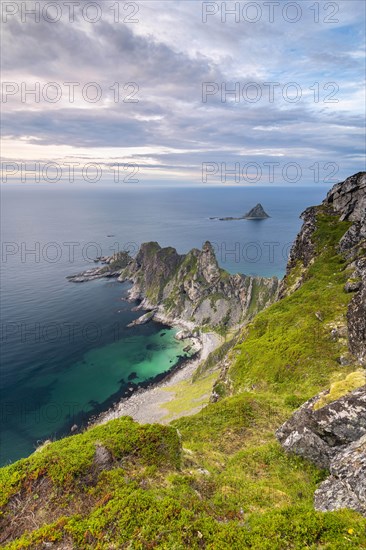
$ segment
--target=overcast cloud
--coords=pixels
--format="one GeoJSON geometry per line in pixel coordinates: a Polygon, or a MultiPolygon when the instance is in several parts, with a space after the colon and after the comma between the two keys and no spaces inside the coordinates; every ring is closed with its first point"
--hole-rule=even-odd
{"type": "MultiPolygon", "coordinates": [[[[225,3],[176,0],[128,2],[127,1],[74,2],[74,21],[70,20],[69,6],[65,3],[40,2],[39,19],[22,11],[23,2],[2,2],[2,112],[3,162],[23,163],[72,160],[82,162],[96,161],[105,166],[130,163],[138,165],[140,183],[159,182],[198,184],[202,182],[202,167],[210,163],[212,171],[225,163],[228,169],[240,165],[276,163],[276,183],[286,183],[281,174],[286,163],[298,163],[303,169],[301,183],[314,183],[314,163],[319,163],[319,180],[328,183],[327,176],[337,167],[334,182],[364,168],[365,68],[364,48],[365,3],[360,0],[277,2],[239,2],[239,22],[229,13],[223,22],[225,3]],[[228,90],[237,89],[237,94],[221,95],[222,86],[228,90]],[[41,91],[39,99],[27,92],[38,87],[41,91]],[[274,13],[270,23],[270,8],[274,13]]],[[[27,9],[36,8],[36,2],[27,2],[27,9]]],[[[236,2],[226,2],[227,9],[233,8],[236,2]]],[[[210,181],[220,181],[220,171],[210,181]]],[[[245,174],[255,174],[250,166],[245,174]]]]}

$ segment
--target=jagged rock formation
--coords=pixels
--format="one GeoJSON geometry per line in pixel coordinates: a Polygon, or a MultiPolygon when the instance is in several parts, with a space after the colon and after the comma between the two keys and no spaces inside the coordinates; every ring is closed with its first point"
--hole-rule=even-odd
{"type": "Polygon", "coordinates": [[[264,210],[261,204],[259,202],[257,205],[244,215],[244,219],[265,219],[270,217],[264,210]]]}
{"type": "Polygon", "coordinates": [[[366,387],[364,386],[318,409],[314,408],[325,392],[306,402],[276,433],[277,438],[286,450],[297,454],[308,459],[319,467],[329,469],[331,474],[320,486],[314,496],[315,508],[320,511],[333,510],[347,507],[366,515],[366,387]]]}
{"type": "Polygon", "coordinates": [[[348,178],[344,182],[338,183],[330,190],[324,202],[331,204],[335,211],[340,214],[341,221],[348,220],[358,222],[364,217],[366,208],[366,172],[360,172],[348,178]]]}
{"type": "MultiPolygon", "coordinates": [[[[332,187],[322,205],[327,208],[331,214],[338,215],[341,221],[353,222],[339,243],[339,252],[348,260],[348,266],[353,272],[344,288],[348,292],[355,292],[348,309],[347,319],[348,325],[348,337],[350,350],[362,363],[366,365],[366,172],[361,172],[332,187]]],[[[311,265],[316,253],[312,236],[316,229],[316,219],[317,207],[310,207],[304,211],[301,217],[304,222],[291,250],[285,277],[280,286],[279,294],[280,298],[292,293],[300,287],[306,275],[307,268],[311,265]]]]}
{"type": "Polygon", "coordinates": [[[277,277],[269,279],[238,274],[231,275],[219,267],[211,244],[206,242],[201,251],[195,248],[185,255],[179,255],[174,248],[161,248],[157,243],[151,242],[142,245],[136,257],[122,272],[119,281],[131,280],[134,284],[130,292],[130,298],[142,300],[141,309],[156,309],[153,318],[170,322],[178,319],[187,323],[190,327],[203,325],[228,327],[237,325],[249,319],[274,300],[278,285],[277,277]]]}
{"type": "Polygon", "coordinates": [[[346,286],[346,291],[356,292],[349,306],[347,317],[350,351],[358,357],[360,361],[366,365],[366,173],[362,172],[350,177],[342,183],[336,184],[328,194],[325,202],[332,206],[333,210],[339,214],[341,220],[348,220],[354,222],[341,240],[339,248],[341,253],[345,256],[350,263],[350,267],[354,270],[346,286]]]}

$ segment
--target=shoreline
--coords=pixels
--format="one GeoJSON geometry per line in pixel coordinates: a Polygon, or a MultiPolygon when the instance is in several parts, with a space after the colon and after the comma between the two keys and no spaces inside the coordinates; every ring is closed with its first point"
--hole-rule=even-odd
{"type": "MultiPolygon", "coordinates": [[[[182,367],[170,373],[160,381],[147,388],[139,389],[130,396],[121,399],[112,407],[106,411],[100,414],[89,422],[88,427],[104,424],[110,420],[126,416],[130,416],[136,421],[140,423],[160,423],[164,424],[170,422],[164,420],[168,413],[167,409],[164,409],[163,405],[174,399],[174,391],[169,391],[169,387],[173,387],[180,382],[189,380],[197,369],[201,362],[208,358],[210,353],[219,347],[222,342],[222,337],[213,331],[208,333],[202,333],[199,338],[201,346],[195,357],[185,362],[182,367]]],[[[180,327],[180,324],[174,323],[173,327],[180,327]]]]}
{"type": "MultiPolygon", "coordinates": [[[[147,387],[141,387],[130,394],[121,398],[106,410],[91,417],[87,423],[87,428],[106,423],[110,420],[125,416],[130,416],[136,421],[143,423],[168,423],[164,419],[170,412],[162,406],[175,398],[174,390],[169,392],[169,388],[181,382],[190,380],[201,363],[206,360],[210,353],[219,347],[223,341],[223,337],[214,332],[201,333],[193,322],[167,315],[161,304],[156,306],[149,303],[148,299],[132,286],[127,293],[126,301],[137,304],[131,309],[141,311],[142,315],[128,326],[133,326],[150,322],[155,322],[188,334],[177,339],[186,340],[192,343],[195,352],[191,359],[187,359],[180,365],[167,372],[163,378],[156,377],[147,387]]],[[[89,271],[67,278],[73,282],[84,282],[98,278],[107,278],[120,275],[119,271],[106,272],[100,268],[93,268],[89,271]]]]}

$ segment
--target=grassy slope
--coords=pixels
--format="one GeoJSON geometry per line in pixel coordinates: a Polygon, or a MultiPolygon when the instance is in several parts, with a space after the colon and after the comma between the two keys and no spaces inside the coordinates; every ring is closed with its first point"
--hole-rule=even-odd
{"type": "MultiPolygon", "coordinates": [[[[347,344],[342,339],[335,342],[329,337],[332,326],[345,324],[346,307],[350,298],[342,289],[348,275],[345,264],[336,253],[335,246],[348,227],[348,223],[340,223],[320,207],[316,239],[319,255],[307,272],[305,282],[299,290],[264,311],[244,331],[241,342],[231,353],[231,367],[219,393],[228,395],[217,403],[209,405],[198,414],[175,421],[173,427],[151,426],[140,427],[127,419],[120,419],[106,425],[52,444],[33,456],[0,471],[3,503],[16,491],[22,497],[29,495],[36,520],[30,529],[43,524],[31,534],[9,544],[8,548],[42,548],[43,541],[66,541],[78,548],[156,548],[179,549],[191,548],[234,549],[333,549],[366,548],[366,520],[348,510],[325,514],[313,511],[312,502],[315,486],[327,475],[302,459],[286,455],[275,440],[274,431],[301,402],[357,369],[357,365],[340,366],[336,359],[347,354],[347,344]],[[92,458],[96,442],[104,443],[113,454],[116,468],[93,476],[92,458]],[[37,487],[33,484],[44,477],[51,480],[53,498],[57,499],[57,512],[52,501],[42,501],[43,521],[37,507],[37,487]],[[179,429],[182,451],[179,442],[175,427],[179,429]]],[[[177,403],[171,403],[171,413],[184,409],[184,394],[180,393],[177,403]]],[[[202,370],[202,385],[206,385],[208,373],[202,370]]],[[[194,398],[187,387],[187,402],[194,398]]]]}

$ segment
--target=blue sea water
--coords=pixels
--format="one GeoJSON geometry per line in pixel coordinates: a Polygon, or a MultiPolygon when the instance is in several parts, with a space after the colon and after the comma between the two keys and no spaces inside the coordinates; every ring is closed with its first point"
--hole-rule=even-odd
{"type": "Polygon", "coordinates": [[[283,276],[289,248],[301,225],[300,214],[307,206],[320,203],[327,190],[323,187],[206,187],[166,188],[82,187],[11,185],[1,189],[2,224],[1,303],[1,355],[0,464],[31,454],[38,441],[68,433],[74,422],[81,426],[92,415],[102,411],[136,385],[150,380],[172,368],[184,354],[182,344],[174,339],[175,331],[154,323],[127,330],[126,325],[139,316],[124,299],[130,285],[110,280],[99,280],[81,284],[69,283],[66,277],[94,266],[93,258],[127,248],[133,255],[142,242],[157,241],[163,246],[174,246],[182,254],[208,240],[213,243],[219,263],[228,271],[265,276],[283,276]],[[262,221],[221,221],[209,218],[219,216],[240,216],[259,202],[271,217],[262,221]]]}

